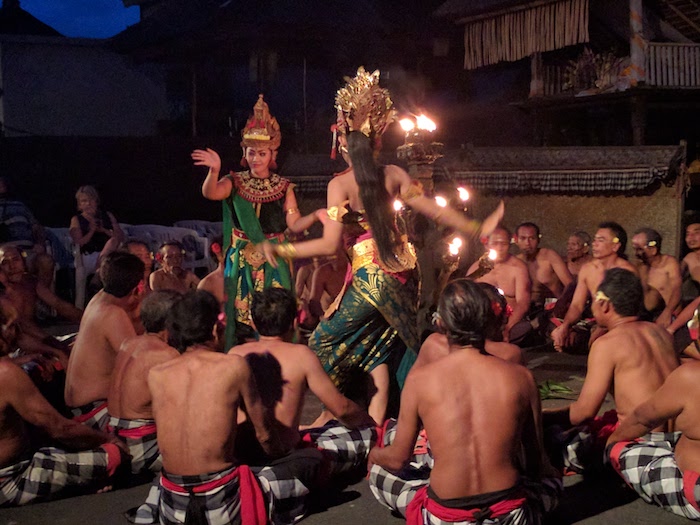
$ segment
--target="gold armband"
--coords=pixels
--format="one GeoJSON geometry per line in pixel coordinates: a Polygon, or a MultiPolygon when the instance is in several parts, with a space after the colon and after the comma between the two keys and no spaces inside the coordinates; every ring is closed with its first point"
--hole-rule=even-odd
{"type": "Polygon", "coordinates": [[[297,257],[297,250],[292,243],[283,243],[275,246],[275,250],[278,255],[286,259],[291,259],[297,257]]]}
{"type": "Polygon", "coordinates": [[[420,181],[413,180],[406,191],[400,194],[401,199],[405,202],[407,202],[413,199],[424,195],[424,190],[420,181]]]}
{"type": "Polygon", "coordinates": [[[286,210],[286,213],[290,215],[292,214],[299,213],[299,209],[297,208],[290,208],[286,210]]]}

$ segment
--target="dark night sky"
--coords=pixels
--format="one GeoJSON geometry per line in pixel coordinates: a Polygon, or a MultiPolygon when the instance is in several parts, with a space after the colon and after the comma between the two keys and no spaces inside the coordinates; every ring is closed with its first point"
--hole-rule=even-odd
{"type": "Polygon", "coordinates": [[[43,22],[51,26],[65,36],[73,37],[106,38],[112,36],[138,21],[139,15],[138,7],[125,8],[121,0],[21,0],[20,4],[22,8],[43,22]]]}

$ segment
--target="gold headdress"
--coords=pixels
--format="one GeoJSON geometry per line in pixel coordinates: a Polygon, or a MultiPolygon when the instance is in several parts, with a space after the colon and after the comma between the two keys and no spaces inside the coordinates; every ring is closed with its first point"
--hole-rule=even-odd
{"type": "Polygon", "coordinates": [[[335,106],[338,111],[337,125],[340,132],[345,133],[352,131],[359,131],[372,139],[376,139],[385,131],[387,126],[396,119],[396,113],[391,100],[389,90],[379,87],[379,70],[369,73],[365,71],[364,67],[360,66],[354,78],[345,77],[347,85],[336,92],[335,106]]]}
{"type": "Polygon", "coordinates": [[[280,127],[275,117],[270,115],[268,105],[263,99],[263,95],[260,94],[258,100],[254,106],[254,114],[248,120],[242,132],[242,140],[241,145],[244,149],[248,147],[265,147],[270,148],[273,152],[277,150],[281,142],[281,136],[280,127]]]}

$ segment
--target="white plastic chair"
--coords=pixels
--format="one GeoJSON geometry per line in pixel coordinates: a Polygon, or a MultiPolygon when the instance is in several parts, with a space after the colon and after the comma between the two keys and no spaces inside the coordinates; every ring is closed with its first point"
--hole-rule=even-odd
{"type": "MultiPolygon", "coordinates": [[[[99,253],[85,255],[81,253],[79,246],[75,245],[69,233],[69,228],[44,228],[53,234],[64,249],[73,256],[73,264],[69,264],[68,268],[75,270],[75,307],[82,309],[85,307],[87,280],[88,276],[96,271],[96,264],[99,253]]],[[[55,259],[58,258],[52,253],[55,259]]]]}

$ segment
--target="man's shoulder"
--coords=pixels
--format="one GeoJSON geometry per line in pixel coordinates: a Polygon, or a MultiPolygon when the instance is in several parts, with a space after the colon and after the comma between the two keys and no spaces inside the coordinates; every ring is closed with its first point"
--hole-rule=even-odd
{"type": "Polygon", "coordinates": [[[540,256],[544,259],[550,262],[554,261],[556,262],[560,261],[563,262],[564,260],[559,253],[554,250],[550,248],[541,248],[538,254],[540,256]]]}
{"type": "Polygon", "coordinates": [[[528,271],[527,263],[523,261],[523,260],[516,256],[510,256],[505,263],[510,266],[517,268],[520,271],[528,271]]]}
{"type": "Polygon", "coordinates": [[[670,267],[674,268],[680,265],[679,261],[673,256],[668,254],[663,254],[662,257],[662,266],[670,267]]]}

